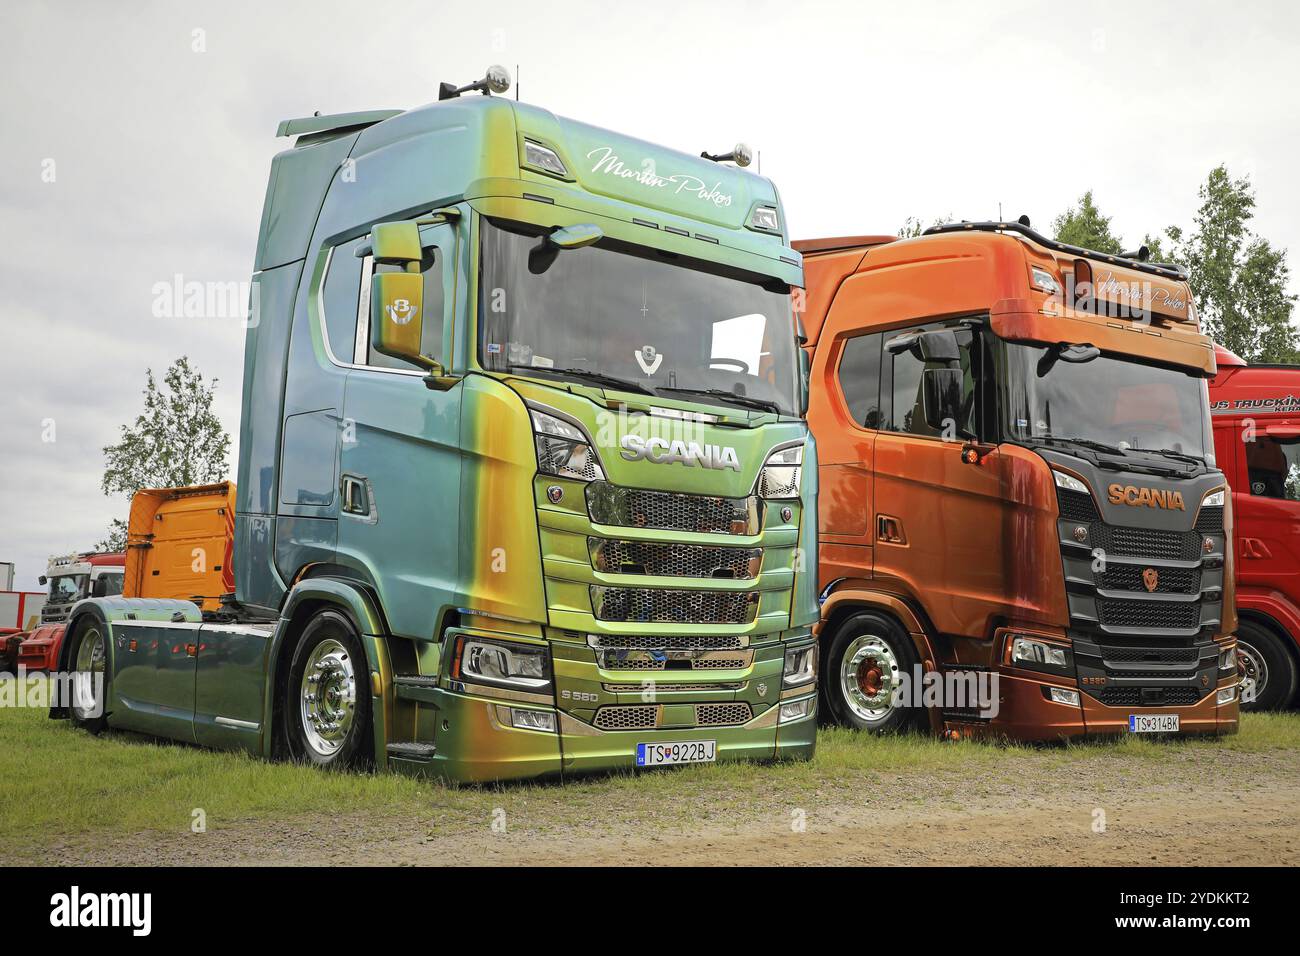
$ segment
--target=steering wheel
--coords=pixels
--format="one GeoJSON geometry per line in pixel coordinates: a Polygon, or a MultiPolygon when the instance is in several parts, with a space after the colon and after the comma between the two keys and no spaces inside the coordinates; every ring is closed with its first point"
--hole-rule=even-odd
{"type": "Polygon", "coordinates": [[[736,371],[748,374],[749,370],[749,363],[737,359],[720,357],[712,357],[710,360],[710,368],[716,365],[729,366],[733,366],[736,371]]]}

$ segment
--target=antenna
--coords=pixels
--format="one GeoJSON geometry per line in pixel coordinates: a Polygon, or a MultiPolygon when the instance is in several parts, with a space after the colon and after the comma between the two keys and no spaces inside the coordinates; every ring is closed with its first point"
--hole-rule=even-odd
{"type": "Polygon", "coordinates": [[[520,97],[519,80],[520,73],[519,64],[516,64],[516,83],[515,87],[516,91],[516,100],[518,103],[520,97]]]}

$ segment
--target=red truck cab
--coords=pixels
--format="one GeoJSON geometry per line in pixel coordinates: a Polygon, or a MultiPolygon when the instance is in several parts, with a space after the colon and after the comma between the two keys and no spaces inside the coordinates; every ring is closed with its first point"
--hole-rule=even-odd
{"type": "Polygon", "coordinates": [[[1288,708],[1296,702],[1300,657],[1300,391],[1300,365],[1251,365],[1223,347],[1216,347],[1217,373],[1208,386],[1216,457],[1229,482],[1236,519],[1234,541],[1237,557],[1238,656],[1242,669],[1241,708],[1263,710],[1288,708]]]}

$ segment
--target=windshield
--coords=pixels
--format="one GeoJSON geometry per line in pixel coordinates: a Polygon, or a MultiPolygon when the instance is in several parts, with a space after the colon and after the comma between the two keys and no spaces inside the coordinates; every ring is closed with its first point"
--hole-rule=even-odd
{"type": "Polygon", "coordinates": [[[80,598],[85,580],[85,575],[64,575],[51,578],[48,600],[55,605],[74,601],[80,598]]]}
{"type": "Polygon", "coordinates": [[[1057,358],[1054,349],[1004,342],[1007,369],[1004,379],[1004,425],[1010,440],[1030,443],[1054,439],[1076,439],[1107,446],[1118,453],[1143,450],[1160,453],[1164,457],[1189,456],[1214,466],[1205,380],[1180,371],[1103,355],[1086,362],[1071,363],[1057,358]]]}
{"type": "Polygon", "coordinates": [[[490,371],[526,371],[691,401],[721,402],[797,416],[797,371],[795,335],[789,293],[760,286],[758,277],[606,239],[588,247],[547,251],[545,239],[516,226],[483,221],[480,362],[490,371]]]}

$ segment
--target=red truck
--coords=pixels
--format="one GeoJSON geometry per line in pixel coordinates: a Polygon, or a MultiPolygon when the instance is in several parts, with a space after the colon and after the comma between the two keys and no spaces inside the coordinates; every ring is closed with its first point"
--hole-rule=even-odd
{"type": "Polygon", "coordinates": [[[1300,365],[1250,364],[1220,346],[1215,350],[1218,370],[1209,387],[1216,459],[1229,482],[1236,519],[1234,536],[1237,560],[1238,658],[1242,669],[1241,706],[1243,710],[1285,709],[1296,703],[1300,656],[1300,365]]]}
{"type": "MultiPolygon", "coordinates": [[[[39,622],[41,609],[46,595],[42,592],[15,591],[6,588],[0,591],[0,672],[12,672],[16,669],[18,649],[27,632],[39,622]]],[[[0,565],[0,583],[12,584],[12,565],[0,565]]]]}
{"type": "Polygon", "coordinates": [[[8,638],[14,665],[26,667],[28,671],[49,670],[57,657],[64,633],[64,624],[73,606],[85,597],[119,594],[122,590],[125,556],[123,552],[85,552],[50,558],[46,574],[38,579],[47,589],[39,617],[39,625],[32,630],[14,634],[8,638]]]}

